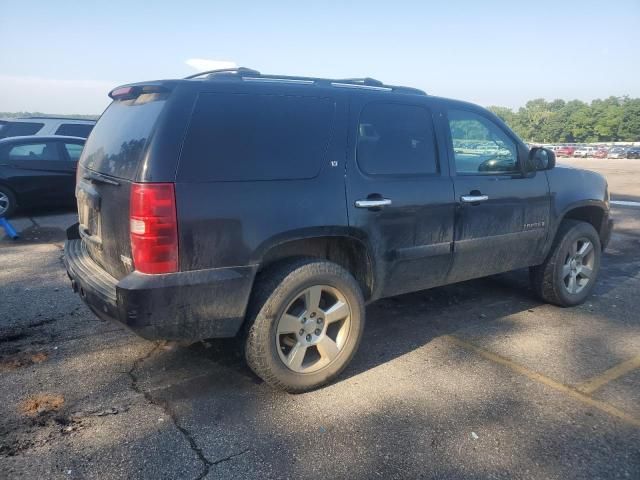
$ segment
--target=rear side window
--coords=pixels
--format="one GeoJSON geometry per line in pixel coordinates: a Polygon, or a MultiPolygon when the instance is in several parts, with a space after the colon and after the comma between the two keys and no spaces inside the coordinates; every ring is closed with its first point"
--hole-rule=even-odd
{"type": "Polygon", "coordinates": [[[166,94],[152,93],[141,95],[134,99],[114,101],[103,114],[93,129],[92,134],[85,145],[81,161],[82,166],[98,172],[125,179],[134,179],[148,141],[158,118],[166,102],[166,94]]]}
{"type": "Polygon", "coordinates": [[[65,143],[65,147],[68,155],[71,161],[78,161],[79,158],[83,149],[83,145],[77,144],[75,144],[65,143]]]}
{"type": "Polygon", "coordinates": [[[24,136],[33,135],[40,131],[44,125],[43,123],[29,122],[8,122],[0,131],[0,138],[12,137],[19,136],[24,136]]]}
{"type": "Polygon", "coordinates": [[[57,135],[72,136],[86,138],[88,137],[94,125],[86,124],[71,124],[61,124],[58,128],[55,133],[57,135]]]}
{"type": "Polygon", "coordinates": [[[22,144],[14,146],[9,149],[8,156],[9,160],[19,161],[28,160],[48,160],[55,161],[60,160],[60,156],[57,143],[52,142],[44,142],[40,143],[22,144]]]}
{"type": "Polygon", "coordinates": [[[320,171],[329,143],[335,108],[333,99],[301,96],[206,93],[199,96],[186,137],[178,177],[180,181],[196,182],[209,181],[240,181],[313,178],[320,171]]]}
{"type": "Polygon", "coordinates": [[[430,112],[424,107],[408,105],[376,103],[365,106],[361,114],[358,130],[357,159],[360,169],[367,174],[379,175],[434,174],[438,172],[433,123],[430,112]]]}

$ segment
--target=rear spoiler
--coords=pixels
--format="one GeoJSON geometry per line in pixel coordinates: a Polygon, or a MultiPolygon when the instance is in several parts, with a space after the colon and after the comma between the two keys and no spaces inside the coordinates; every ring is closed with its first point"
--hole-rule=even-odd
{"type": "Polygon", "coordinates": [[[168,88],[164,86],[156,84],[151,84],[147,85],[134,85],[117,87],[109,92],[108,96],[114,100],[120,100],[137,98],[139,96],[143,94],[169,92],[168,88]]]}

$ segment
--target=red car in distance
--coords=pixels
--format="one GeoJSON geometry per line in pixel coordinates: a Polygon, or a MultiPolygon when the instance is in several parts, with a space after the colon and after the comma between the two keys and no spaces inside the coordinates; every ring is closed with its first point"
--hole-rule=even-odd
{"type": "Polygon", "coordinates": [[[575,151],[575,147],[567,146],[562,146],[555,150],[556,157],[571,157],[575,151]]]}
{"type": "Polygon", "coordinates": [[[608,149],[605,148],[601,148],[596,151],[593,156],[595,158],[607,158],[608,154],[608,149]]]}

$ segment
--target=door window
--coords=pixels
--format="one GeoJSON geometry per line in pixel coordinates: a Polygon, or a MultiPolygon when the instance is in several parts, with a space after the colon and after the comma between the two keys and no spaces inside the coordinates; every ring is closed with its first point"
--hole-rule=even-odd
{"type": "Polygon", "coordinates": [[[83,149],[83,145],[65,143],[65,147],[71,161],[78,161],[79,158],[83,149]]]}
{"type": "Polygon", "coordinates": [[[7,122],[3,127],[0,133],[0,138],[12,137],[19,136],[24,136],[33,135],[40,131],[44,125],[43,123],[27,122],[7,122]]]}
{"type": "Polygon", "coordinates": [[[54,135],[73,136],[78,137],[87,138],[94,126],[90,124],[61,124],[56,131],[54,135]]]}
{"type": "Polygon", "coordinates": [[[25,160],[60,160],[60,157],[57,144],[53,142],[39,142],[41,143],[24,144],[13,146],[9,151],[9,160],[14,160],[18,161],[25,160]]]}
{"type": "Polygon", "coordinates": [[[357,146],[357,161],[361,170],[367,174],[379,175],[434,174],[438,172],[438,167],[432,118],[428,110],[419,106],[396,104],[373,103],[365,106],[360,116],[357,146]]]}
{"type": "Polygon", "coordinates": [[[520,171],[518,163],[517,146],[500,127],[490,120],[473,112],[461,110],[449,110],[448,117],[451,134],[456,170],[460,174],[496,174],[515,173],[520,171]]]}

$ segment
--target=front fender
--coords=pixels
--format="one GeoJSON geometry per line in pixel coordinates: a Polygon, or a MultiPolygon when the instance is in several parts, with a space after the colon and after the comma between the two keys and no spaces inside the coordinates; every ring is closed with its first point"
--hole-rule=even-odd
{"type": "Polygon", "coordinates": [[[602,212],[602,217],[600,225],[593,225],[602,234],[608,226],[609,218],[609,195],[606,179],[601,175],[595,172],[567,167],[557,167],[547,172],[551,199],[550,223],[545,252],[550,249],[560,224],[571,212],[584,207],[599,208],[602,212]]]}

